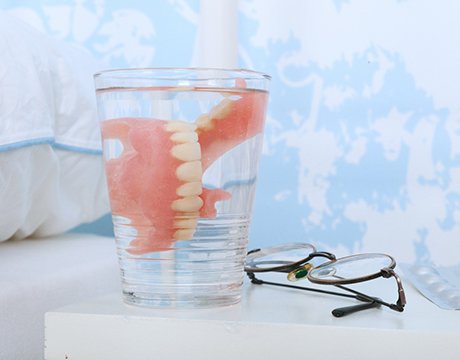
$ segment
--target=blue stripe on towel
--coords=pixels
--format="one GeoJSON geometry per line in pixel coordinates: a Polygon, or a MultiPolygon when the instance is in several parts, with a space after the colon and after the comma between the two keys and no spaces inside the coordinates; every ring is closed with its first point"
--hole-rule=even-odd
{"type": "Polygon", "coordinates": [[[102,150],[98,150],[94,149],[86,148],[70,145],[63,144],[57,143],[53,143],[52,146],[58,149],[60,149],[70,151],[77,152],[94,155],[102,155],[102,150]]]}
{"type": "Polygon", "coordinates": [[[42,138],[38,138],[20,141],[13,143],[0,145],[0,151],[2,152],[7,151],[14,150],[30,146],[37,145],[46,144],[53,145],[54,141],[54,138],[50,137],[46,137],[42,138]]]}
{"type": "Polygon", "coordinates": [[[75,146],[57,143],[53,137],[44,137],[42,138],[38,138],[20,141],[13,143],[0,145],[0,152],[4,152],[14,150],[31,146],[38,145],[47,144],[57,149],[87,154],[94,155],[101,155],[103,151],[94,149],[75,146]]]}

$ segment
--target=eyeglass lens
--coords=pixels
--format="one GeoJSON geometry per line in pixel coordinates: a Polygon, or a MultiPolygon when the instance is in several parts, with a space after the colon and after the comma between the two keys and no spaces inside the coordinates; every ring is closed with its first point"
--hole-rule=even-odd
{"type": "Polygon", "coordinates": [[[268,270],[277,267],[293,264],[309,257],[310,254],[316,251],[315,246],[308,244],[290,244],[262,249],[253,252],[248,255],[246,261],[246,270],[268,270]]]}
{"type": "Polygon", "coordinates": [[[326,281],[341,283],[360,280],[366,278],[379,275],[382,269],[394,266],[394,261],[390,256],[383,254],[360,254],[341,258],[335,261],[328,262],[311,269],[308,275],[309,280],[320,283],[326,281]]]}

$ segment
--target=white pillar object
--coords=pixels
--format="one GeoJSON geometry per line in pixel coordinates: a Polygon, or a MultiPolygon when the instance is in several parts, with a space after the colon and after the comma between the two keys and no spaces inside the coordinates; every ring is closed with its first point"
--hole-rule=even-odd
{"type": "Polygon", "coordinates": [[[198,33],[198,55],[196,65],[200,67],[227,68],[238,68],[238,51],[237,22],[238,0],[200,0],[200,11],[198,33]]]}

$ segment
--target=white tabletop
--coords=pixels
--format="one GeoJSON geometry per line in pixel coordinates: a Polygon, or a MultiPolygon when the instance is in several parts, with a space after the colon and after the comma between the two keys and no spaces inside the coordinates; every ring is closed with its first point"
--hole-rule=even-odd
{"type": "MultiPolygon", "coordinates": [[[[46,315],[46,360],[63,359],[65,355],[70,359],[185,359],[280,359],[319,356],[328,359],[460,359],[460,312],[441,309],[424,298],[409,284],[405,284],[408,304],[404,312],[400,313],[384,308],[368,310],[341,318],[335,318],[329,313],[333,308],[355,304],[353,300],[272,287],[268,285],[254,285],[247,282],[244,287],[241,304],[222,308],[192,310],[162,309],[145,309],[124,305],[119,294],[114,294],[59,309],[46,315]]],[[[373,280],[366,288],[374,294],[394,302],[397,290],[391,280],[373,280]]]]}

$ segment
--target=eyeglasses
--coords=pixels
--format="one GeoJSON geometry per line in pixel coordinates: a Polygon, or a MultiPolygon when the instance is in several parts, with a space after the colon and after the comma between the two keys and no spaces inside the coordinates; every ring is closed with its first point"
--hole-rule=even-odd
{"type": "Polygon", "coordinates": [[[330,252],[318,252],[313,245],[304,243],[292,243],[260,249],[255,249],[248,252],[245,265],[245,271],[253,284],[265,284],[297,289],[351,298],[359,300],[361,304],[333,309],[332,314],[336,317],[341,317],[359,311],[383,305],[395,311],[402,312],[406,303],[406,298],[401,280],[394,270],[397,262],[389,255],[377,253],[366,253],[337,258],[330,252]],[[393,277],[397,282],[398,296],[396,303],[388,303],[379,298],[362,293],[344,285],[359,283],[379,278],[389,278],[393,277]],[[274,272],[287,273],[288,280],[293,281],[307,279],[314,284],[332,285],[345,291],[347,293],[293,285],[262,280],[256,277],[254,273],[265,273],[274,272]],[[327,258],[326,262],[313,266],[312,261],[316,258],[327,258]]]}

